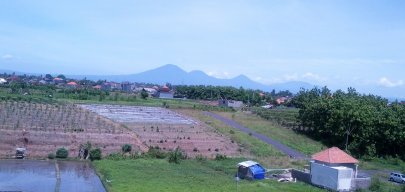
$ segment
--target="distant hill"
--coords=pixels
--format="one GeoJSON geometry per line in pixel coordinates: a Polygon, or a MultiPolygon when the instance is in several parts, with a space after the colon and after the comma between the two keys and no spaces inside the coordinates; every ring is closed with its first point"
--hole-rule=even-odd
{"type": "MultiPolygon", "coordinates": [[[[208,75],[202,71],[197,70],[189,72],[187,72],[175,65],[171,64],[168,64],[163,66],[143,72],[135,74],[123,75],[69,75],[65,74],[66,77],[76,79],[82,79],[86,78],[93,81],[102,80],[121,82],[126,81],[132,82],[149,83],[158,84],[162,85],[166,83],[170,83],[174,85],[202,85],[225,86],[232,86],[238,88],[240,87],[252,89],[258,89],[266,91],[271,91],[274,89],[277,91],[288,90],[294,93],[298,92],[302,88],[309,89],[315,87],[307,82],[294,81],[269,85],[265,85],[252,80],[244,75],[240,75],[231,79],[222,79],[213,77],[208,75]]],[[[18,72],[10,70],[0,70],[0,73],[7,73],[9,74],[14,72],[18,75],[26,74],[29,75],[40,75],[30,73],[18,72]]]]}
{"type": "Polygon", "coordinates": [[[240,75],[234,78],[230,79],[221,79],[210,76],[203,72],[198,70],[187,72],[175,65],[171,64],[169,64],[150,70],[136,74],[124,75],[99,76],[91,75],[83,76],[85,75],[67,75],[67,77],[72,78],[80,79],[85,78],[92,80],[104,80],[122,82],[122,81],[137,82],[160,84],[170,83],[174,85],[203,85],[226,86],[241,87],[253,89],[258,89],[266,91],[270,91],[274,89],[277,91],[282,90],[288,90],[294,93],[298,92],[301,87],[306,89],[314,87],[311,84],[297,81],[277,84],[269,85],[265,85],[254,81],[243,75],[240,75]]]}

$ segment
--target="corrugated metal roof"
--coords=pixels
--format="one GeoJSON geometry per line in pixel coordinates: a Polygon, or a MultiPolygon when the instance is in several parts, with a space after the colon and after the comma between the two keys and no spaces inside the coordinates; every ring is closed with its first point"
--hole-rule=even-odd
{"type": "Polygon", "coordinates": [[[253,161],[249,161],[251,160],[247,161],[246,161],[238,163],[238,166],[250,167],[251,166],[258,164],[257,162],[253,161]]]}

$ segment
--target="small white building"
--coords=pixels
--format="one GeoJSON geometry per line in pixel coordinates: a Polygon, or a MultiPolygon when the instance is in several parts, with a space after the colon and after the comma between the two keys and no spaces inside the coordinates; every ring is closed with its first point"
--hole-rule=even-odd
{"type": "Polygon", "coordinates": [[[353,169],[341,166],[335,167],[330,167],[323,164],[319,164],[314,162],[311,162],[311,182],[316,185],[320,186],[336,191],[350,191],[352,187],[351,188],[353,173],[353,169]]]}
{"type": "Polygon", "coordinates": [[[4,84],[7,83],[7,80],[3,79],[5,78],[0,78],[0,84],[4,84]]]}
{"type": "Polygon", "coordinates": [[[226,107],[241,108],[243,106],[243,102],[242,101],[230,100],[224,99],[220,99],[218,102],[218,106],[226,107]]]}
{"type": "Polygon", "coordinates": [[[324,187],[336,191],[350,191],[352,188],[352,180],[357,178],[357,169],[359,161],[338,148],[337,147],[333,147],[328,149],[312,155],[311,168],[310,177],[313,184],[324,187]]]}

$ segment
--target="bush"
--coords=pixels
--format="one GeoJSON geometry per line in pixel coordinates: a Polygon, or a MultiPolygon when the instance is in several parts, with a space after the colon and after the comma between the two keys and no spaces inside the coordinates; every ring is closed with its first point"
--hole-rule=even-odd
{"type": "Polygon", "coordinates": [[[215,160],[219,160],[218,161],[227,159],[227,156],[226,155],[216,154],[215,160]]]}
{"type": "Polygon", "coordinates": [[[55,154],[53,153],[49,153],[48,155],[48,159],[54,159],[55,158],[55,154]]]}
{"type": "Polygon", "coordinates": [[[63,148],[59,148],[56,152],[56,158],[67,158],[68,156],[68,150],[66,150],[66,149],[62,147],[63,148]]]}
{"type": "Polygon", "coordinates": [[[199,154],[194,158],[198,161],[205,161],[208,159],[201,154],[199,154]]]}
{"type": "Polygon", "coordinates": [[[146,157],[148,157],[162,159],[166,158],[167,154],[158,147],[159,146],[154,147],[150,146],[148,152],[146,153],[146,157]]]}
{"type": "Polygon", "coordinates": [[[125,153],[133,151],[132,150],[132,145],[128,144],[126,144],[122,146],[122,151],[125,153]]]}
{"type": "Polygon", "coordinates": [[[382,183],[379,178],[377,178],[373,177],[371,180],[371,184],[369,188],[370,191],[381,191],[382,189],[382,183]]]}
{"type": "Polygon", "coordinates": [[[179,164],[182,159],[185,159],[185,155],[183,155],[183,153],[179,147],[178,146],[175,150],[169,153],[169,161],[170,163],[174,163],[179,164]]]}
{"type": "Polygon", "coordinates": [[[90,159],[91,161],[96,160],[100,160],[102,155],[101,154],[101,149],[99,148],[94,149],[90,150],[90,159]]]}

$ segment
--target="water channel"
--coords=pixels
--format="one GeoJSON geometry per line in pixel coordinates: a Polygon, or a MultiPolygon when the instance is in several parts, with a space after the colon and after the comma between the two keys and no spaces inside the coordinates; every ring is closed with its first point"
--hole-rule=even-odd
{"type": "Polygon", "coordinates": [[[35,192],[41,191],[42,192],[69,192],[73,191],[78,192],[104,192],[106,191],[90,163],[83,161],[51,161],[29,160],[0,160],[0,191],[12,191],[35,192]]]}

